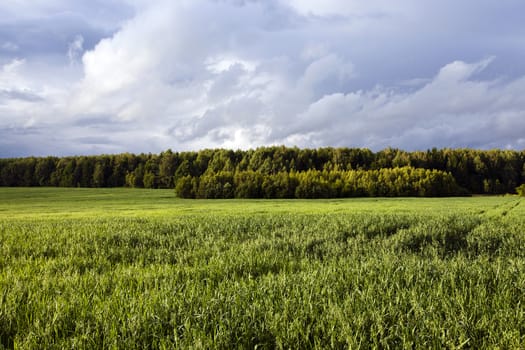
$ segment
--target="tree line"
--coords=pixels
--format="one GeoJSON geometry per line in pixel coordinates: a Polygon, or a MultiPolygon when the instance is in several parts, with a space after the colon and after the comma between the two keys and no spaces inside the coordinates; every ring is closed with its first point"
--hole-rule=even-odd
{"type": "Polygon", "coordinates": [[[90,156],[56,157],[35,157],[0,159],[0,186],[115,187],[158,188],[174,188],[181,197],[202,198],[303,198],[369,196],[429,196],[463,194],[493,194],[514,193],[517,186],[525,182],[525,151],[505,150],[437,149],[411,152],[390,148],[376,152],[360,148],[335,148],[301,149],[294,147],[275,146],[246,150],[207,149],[193,152],[175,152],[168,150],[159,154],[125,154],[90,156]]]}
{"type": "Polygon", "coordinates": [[[451,174],[442,171],[407,167],[400,168],[386,168],[375,170],[329,170],[309,170],[301,172],[279,172],[275,174],[263,174],[253,171],[241,171],[237,172],[221,171],[217,173],[206,173],[199,177],[188,175],[179,179],[174,187],[178,196],[184,198],[206,198],[210,199],[229,198],[336,198],[340,197],[413,196],[451,196],[465,193],[456,183],[451,174]]]}

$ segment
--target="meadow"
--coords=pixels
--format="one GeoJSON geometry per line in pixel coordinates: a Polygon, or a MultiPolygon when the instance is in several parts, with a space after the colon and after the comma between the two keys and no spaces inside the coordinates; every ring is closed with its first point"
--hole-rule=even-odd
{"type": "Polygon", "coordinates": [[[253,348],[262,349],[285,348],[387,348],[493,348],[512,349],[525,348],[525,199],[514,196],[455,198],[370,198],[323,200],[195,200],[175,198],[174,190],[38,188],[0,188],[0,347],[28,349],[99,348],[126,349],[171,348],[253,348]]]}

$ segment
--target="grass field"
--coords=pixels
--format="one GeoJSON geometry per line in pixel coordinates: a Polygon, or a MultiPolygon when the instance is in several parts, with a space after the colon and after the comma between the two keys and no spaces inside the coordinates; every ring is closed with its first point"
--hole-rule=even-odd
{"type": "Polygon", "coordinates": [[[110,348],[133,349],[156,348],[424,348],[525,348],[525,200],[515,197],[347,199],[343,200],[180,200],[169,190],[24,188],[0,188],[0,348],[110,348]]]}

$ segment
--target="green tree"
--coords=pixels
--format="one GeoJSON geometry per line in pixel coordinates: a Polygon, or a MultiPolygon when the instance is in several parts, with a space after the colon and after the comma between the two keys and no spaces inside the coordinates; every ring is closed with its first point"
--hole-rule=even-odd
{"type": "Polygon", "coordinates": [[[160,157],[159,168],[159,181],[160,187],[165,188],[173,188],[173,176],[175,172],[176,168],[176,156],[170,149],[165,152],[161,153],[160,157]]]}
{"type": "Polygon", "coordinates": [[[177,180],[175,187],[175,192],[178,197],[183,198],[195,198],[196,195],[195,190],[195,180],[192,176],[188,175],[182,177],[177,180]]]}
{"type": "Polygon", "coordinates": [[[143,183],[145,188],[152,189],[157,187],[157,179],[154,173],[150,171],[146,171],[144,174],[143,179],[143,183]]]}
{"type": "Polygon", "coordinates": [[[187,176],[191,176],[192,174],[191,167],[190,163],[188,159],[184,159],[177,168],[174,174],[173,179],[175,183],[181,178],[187,176]]]}
{"type": "Polygon", "coordinates": [[[97,162],[94,169],[93,176],[93,183],[95,187],[104,187],[106,184],[105,169],[105,165],[101,162],[97,162]]]}
{"type": "Polygon", "coordinates": [[[264,177],[262,174],[252,171],[245,171],[241,172],[237,172],[234,176],[235,194],[235,198],[262,198],[262,192],[261,188],[264,177]]]}

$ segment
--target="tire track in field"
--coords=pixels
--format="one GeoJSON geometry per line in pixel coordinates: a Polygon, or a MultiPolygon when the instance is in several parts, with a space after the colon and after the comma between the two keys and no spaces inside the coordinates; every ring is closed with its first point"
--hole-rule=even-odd
{"type": "Polygon", "coordinates": [[[521,204],[521,199],[518,199],[518,200],[503,204],[497,207],[496,209],[501,209],[501,216],[506,216],[517,207],[521,204]]]}
{"type": "Polygon", "coordinates": [[[478,212],[481,218],[485,218],[484,219],[496,216],[506,216],[512,211],[520,205],[522,200],[520,199],[516,199],[518,200],[514,200],[507,202],[495,205],[491,208],[490,209],[482,210],[478,212]]]}
{"type": "Polygon", "coordinates": [[[502,216],[506,216],[507,215],[517,207],[520,205],[521,201],[521,199],[516,200],[518,201],[512,203],[502,212],[502,216]]]}

